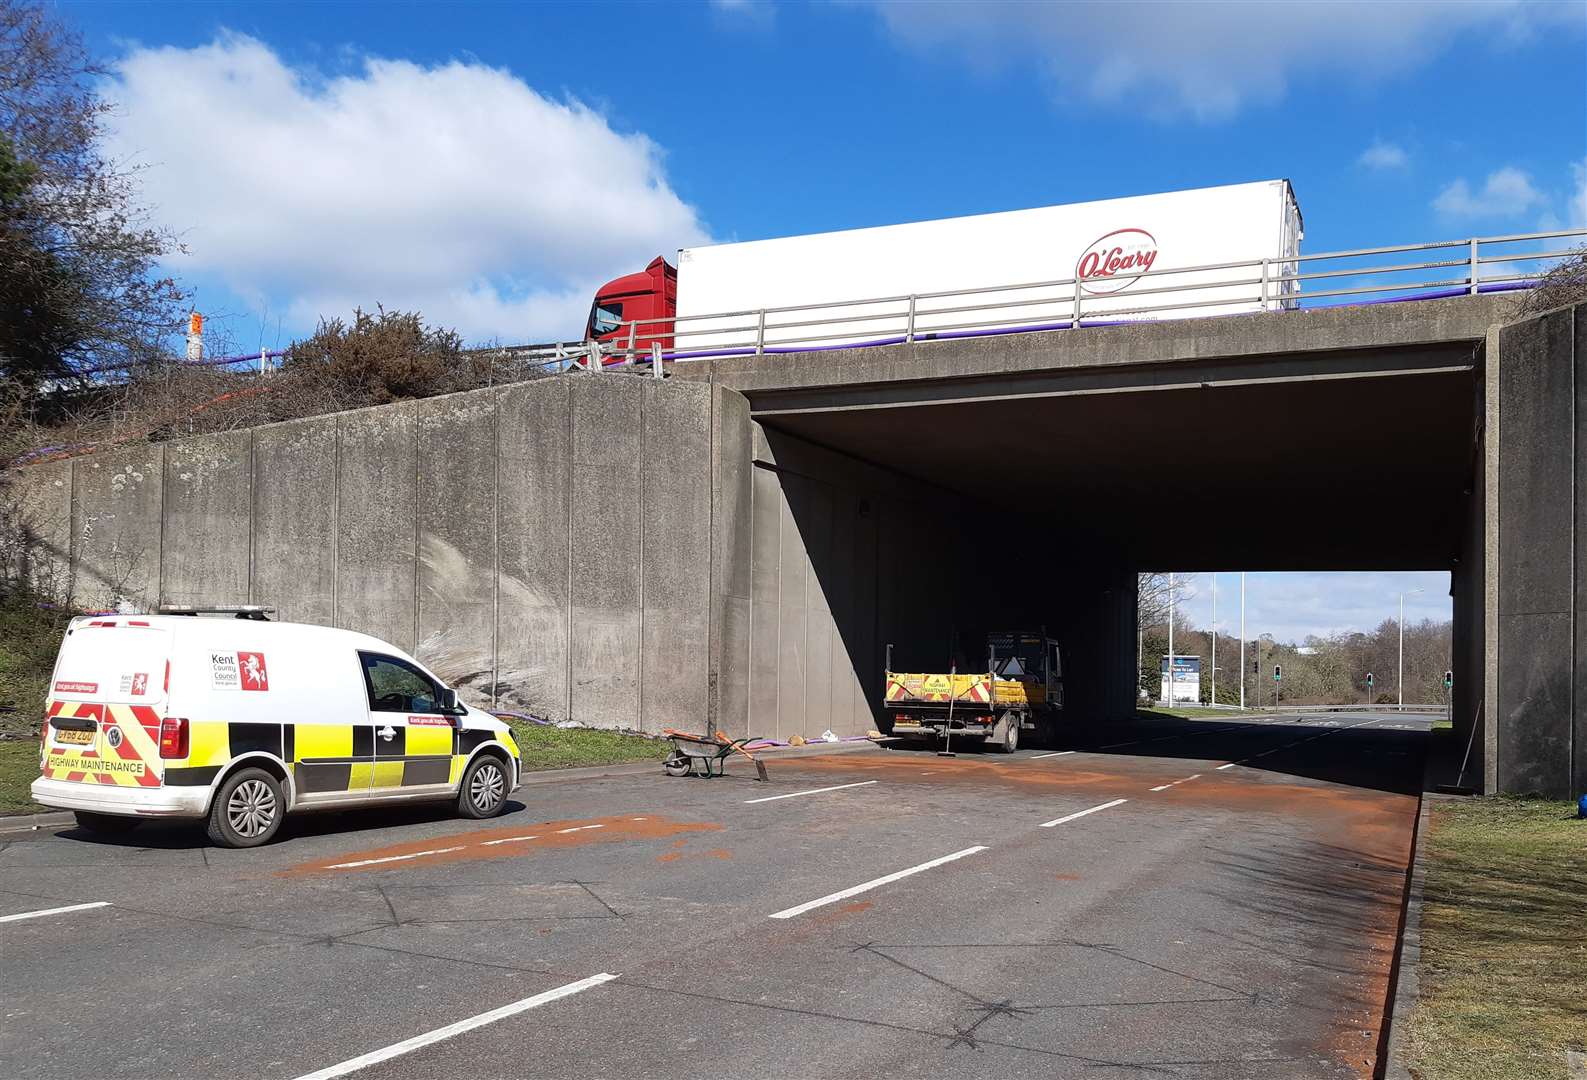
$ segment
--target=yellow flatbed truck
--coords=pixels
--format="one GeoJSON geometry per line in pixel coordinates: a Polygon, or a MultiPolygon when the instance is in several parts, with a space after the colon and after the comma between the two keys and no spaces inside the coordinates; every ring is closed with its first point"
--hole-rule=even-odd
{"type": "Polygon", "coordinates": [[[1061,651],[1058,642],[1043,631],[989,633],[987,637],[987,671],[970,673],[897,672],[892,670],[892,647],[888,646],[881,731],[894,736],[933,735],[939,739],[973,738],[1011,754],[1019,747],[1023,731],[1050,734],[1063,707],[1061,651]]]}

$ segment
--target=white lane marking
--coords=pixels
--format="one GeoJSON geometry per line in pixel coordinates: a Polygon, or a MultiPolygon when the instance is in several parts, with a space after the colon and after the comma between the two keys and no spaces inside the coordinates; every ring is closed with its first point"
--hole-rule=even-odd
{"type": "Polygon", "coordinates": [[[630,820],[637,821],[641,821],[648,820],[648,818],[644,817],[634,817],[630,820]]]}
{"type": "Polygon", "coordinates": [[[1058,818],[1047,822],[1041,823],[1040,827],[1049,828],[1119,805],[1129,800],[1121,798],[1058,818]]]}
{"type": "Polygon", "coordinates": [[[327,869],[344,869],[409,860],[421,857],[453,852],[464,849],[461,845],[437,849],[433,849],[414,853],[356,861],[331,865],[327,869]]]}
{"type": "Polygon", "coordinates": [[[1069,751],[1051,752],[1032,756],[1029,760],[1038,760],[1055,756],[1062,756],[1076,753],[1076,751],[1071,750],[1069,751]]]}
{"type": "Polygon", "coordinates": [[[78,911],[111,906],[109,902],[100,901],[78,904],[0,916],[0,923],[5,923],[25,920],[78,911]]]}
{"type": "Polygon", "coordinates": [[[585,826],[575,827],[557,830],[557,834],[564,834],[594,829],[598,829],[605,826],[601,824],[594,824],[585,826]]]}
{"type": "Polygon", "coordinates": [[[1149,789],[1153,792],[1158,792],[1166,790],[1174,786],[1199,778],[1202,774],[1194,774],[1194,775],[1149,789]]]}
{"type": "Polygon", "coordinates": [[[480,1014],[302,1076],[297,1080],[332,1080],[467,1032],[538,1007],[618,978],[617,974],[601,973],[480,1014]]]}
{"type": "Polygon", "coordinates": [[[480,846],[493,846],[513,842],[532,840],[537,838],[537,835],[525,835],[482,842],[480,846]]]}
{"type": "Polygon", "coordinates": [[[752,804],[833,791],[869,785],[879,783],[875,780],[867,781],[808,790],[748,800],[744,800],[746,804],[752,804]]]}
{"type": "Polygon", "coordinates": [[[830,904],[956,860],[987,850],[986,845],[977,845],[861,884],[775,913],[769,917],[776,919],[788,919],[818,907],[830,904]]]}
{"type": "MultiPolygon", "coordinates": [[[[1218,767],[1219,770],[1230,768],[1234,765],[1256,760],[1333,734],[1358,729],[1379,722],[1377,718],[1346,727],[1334,726],[1322,733],[1282,745],[1259,754],[1224,765],[1218,767]]],[[[1305,726],[1304,721],[1301,726],[1305,726]]]]}

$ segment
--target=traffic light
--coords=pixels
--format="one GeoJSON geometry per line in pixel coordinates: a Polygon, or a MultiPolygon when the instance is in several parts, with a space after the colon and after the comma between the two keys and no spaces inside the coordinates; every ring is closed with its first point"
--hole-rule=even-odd
{"type": "Polygon", "coordinates": [[[1453,678],[1452,671],[1446,670],[1443,677],[1443,684],[1446,690],[1452,688],[1453,678]]]}
{"type": "Polygon", "coordinates": [[[1282,669],[1281,665],[1274,665],[1273,679],[1276,683],[1281,680],[1282,673],[1282,669]]]}
{"type": "Polygon", "coordinates": [[[1374,674],[1369,672],[1366,676],[1365,683],[1366,681],[1366,686],[1370,691],[1374,684],[1374,674]]]}

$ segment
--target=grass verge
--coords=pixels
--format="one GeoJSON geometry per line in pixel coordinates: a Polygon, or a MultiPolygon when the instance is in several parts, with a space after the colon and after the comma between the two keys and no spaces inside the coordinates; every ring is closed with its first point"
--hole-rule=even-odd
{"type": "Polygon", "coordinates": [[[1440,1080],[1569,1080],[1566,1051],[1587,1051],[1587,832],[1587,821],[1576,820],[1572,803],[1497,797],[1436,804],[1430,813],[1426,852],[1419,1000],[1411,1019],[1410,1066],[1417,1075],[1440,1080]]]}
{"type": "Polygon", "coordinates": [[[36,739],[0,740],[0,815],[27,814],[45,811],[49,809],[33,802],[29,796],[29,786],[39,775],[39,743],[36,739]]]}
{"type": "Polygon", "coordinates": [[[520,749],[523,771],[602,766],[651,760],[660,761],[670,751],[670,743],[663,739],[598,729],[564,729],[548,726],[514,724],[512,730],[520,749]]]}

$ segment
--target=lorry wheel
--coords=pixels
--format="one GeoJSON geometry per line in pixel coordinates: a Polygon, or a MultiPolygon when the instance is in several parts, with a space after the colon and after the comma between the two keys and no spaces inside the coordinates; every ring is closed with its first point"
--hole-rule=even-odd
{"type": "Polygon", "coordinates": [[[245,848],[259,846],[269,841],[276,834],[285,815],[285,799],[279,783],[273,775],[259,768],[245,768],[229,776],[220,786],[213,801],[207,821],[206,831],[211,841],[220,846],[232,848],[245,848]]]}
{"type": "Polygon", "coordinates": [[[74,815],[78,826],[90,831],[109,836],[128,834],[140,824],[140,818],[84,811],[75,811],[74,815]]]}
{"type": "Polygon", "coordinates": [[[1000,751],[1005,754],[1012,754],[1018,749],[1020,730],[1020,721],[1018,715],[1011,713],[1006,713],[1003,718],[1007,726],[1003,740],[1000,746],[1000,751]]]}
{"type": "Polygon", "coordinates": [[[499,813],[505,804],[509,782],[506,769],[501,760],[494,755],[486,753],[476,758],[465,772],[460,785],[458,804],[460,815],[477,819],[492,817],[499,813]]]}

